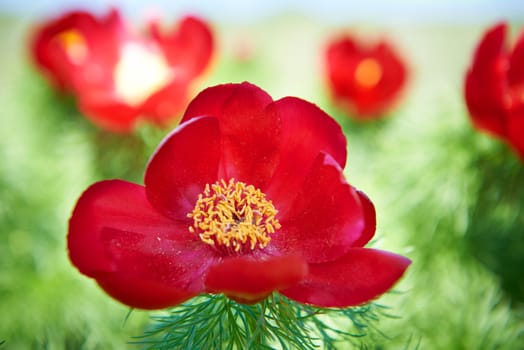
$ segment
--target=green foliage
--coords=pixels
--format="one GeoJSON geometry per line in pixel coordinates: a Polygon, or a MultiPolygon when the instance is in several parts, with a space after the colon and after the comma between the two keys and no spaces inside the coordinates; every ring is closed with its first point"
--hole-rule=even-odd
{"type": "Polygon", "coordinates": [[[517,302],[524,302],[524,232],[524,166],[513,152],[506,145],[499,143],[494,147],[479,153],[472,161],[471,167],[476,170],[476,200],[472,202],[468,220],[469,224],[466,233],[466,241],[473,255],[498,276],[505,291],[517,302]]]}
{"type": "Polygon", "coordinates": [[[371,332],[378,332],[374,327],[380,317],[385,315],[385,307],[375,303],[358,307],[342,309],[323,309],[297,303],[279,294],[275,293],[264,301],[254,305],[239,304],[222,295],[203,295],[170,310],[167,314],[153,317],[154,322],[151,329],[147,330],[137,343],[146,345],[150,350],[175,349],[286,349],[337,349],[344,344],[356,346],[362,345],[366,335],[371,332]]]}

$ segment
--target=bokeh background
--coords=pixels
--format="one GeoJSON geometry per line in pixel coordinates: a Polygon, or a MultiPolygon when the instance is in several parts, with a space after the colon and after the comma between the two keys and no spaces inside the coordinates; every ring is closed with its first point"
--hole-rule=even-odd
{"type": "Polygon", "coordinates": [[[352,184],[365,191],[376,204],[378,223],[377,238],[373,245],[408,256],[414,261],[403,281],[390,293],[379,300],[393,317],[383,317],[362,341],[362,347],[372,349],[524,349],[524,166],[504,144],[472,129],[462,94],[463,78],[475,46],[487,27],[503,19],[509,22],[512,39],[524,28],[524,2],[487,0],[449,1],[300,1],[296,0],[254,1],[139,1],[31,1],[0,0],[0,349],[117,349],[138,348],[131,337],[141,335],[151,313],[132,311],[109,298],[96,285],[69,265],[65,245],[67,221],[78,195],[94,181],[117,177],[139,182],[149,155],[168,131],[145,127],[130,136],[116,136],[99,130],[81,117],[72,99],[58,95],[31,63],[27,46],[34,24],[67,10],[81,8],[104,14],[112,4],[138,24],[149,16],[161,15],[168,25],[186,13],[200,15],[212,24],[218,44],[214,62],[201,87],[219,83],[249,81],[268,91],[276,99],[290,94],[314,102],[339,121],[348,139],[347,177],[352,184]],[[322,64],[323,51],[329,38],[348,31],[372,42],[384,36],[396,46],[410,67],[409,83],[396,107],[382,122],[354,123],[330,101],[322,64]]]}

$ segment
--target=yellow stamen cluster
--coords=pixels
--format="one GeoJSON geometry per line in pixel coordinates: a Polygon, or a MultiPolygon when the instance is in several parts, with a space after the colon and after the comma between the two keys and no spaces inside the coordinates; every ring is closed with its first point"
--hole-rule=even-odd
{"type": "Polygon", "coordinates": [[[271,240],[269,236],[282,226],[276,218],[277,211],[270,200],[266,199],[265,194],[260,190],[251,185],[231,179],[227,182],[223,179],[211,185],[206,184],[204,191],[199,196],[194,209],[187,216],[193,219],[193,225],[188,228],[190,232],[198,234],[203,242],[212,246],[225,248],[229,251],[240,252],[244,247],[253,250],[257,247],[265,248],[271,240]]]}
{"type": "Polygon", "coordinates": [[[362,87],[369,88],[373,87],[378,84],[378,83],[382,77],[383,73],[381,65],[374,59],[370,58],[366,58],[359,63],[355,71],[355,79],[362,87]]]}
{"type": "Polygon", "coordinates": [[[73,63],[80,64],[86,59],[88,51],[86,40],[82,34],[76,30],[73,29],[62,32],[56,36],[56,40],[60,43],[73,63]]]}

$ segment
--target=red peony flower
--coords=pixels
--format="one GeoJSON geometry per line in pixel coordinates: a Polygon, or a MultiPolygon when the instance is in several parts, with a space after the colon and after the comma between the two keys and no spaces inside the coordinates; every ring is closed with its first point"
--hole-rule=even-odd
{"type": "Polygon", "coordinates": [[[475,51],[472,63],[466,75],[465,84],[465,100],[473,123],[476,128],[487,132],[508,142],[519,155],[524,160],[524,33],[522,33],[512,51],[508,49],[506,39],[507,24],[501,23],[490,28],[485,34],[475,51]]]}
{"type": "Polygon", "coordinates": [[[288,97],[275,101],[265,92],[254,85],[244,83],[221,85],[204,90],[189,105],[181,123],[161,144],[150,160],[145,173],[145,186],[118,180],[102,181],[91,186],[79,199],[69,223],[68,244],[70,259],[80,272],[95,279],[107,293],[129,306],[147,309],[162,308],[178,304],[200,293],[222,293],[241,303],[257,303],[276,290],[295,301],[325,307],[344,307],[365,303],[390,289],[410,264],[410,259],[391,253],[363,247],[375,234],[375,210],[370,200],[346,182],[343,173],[346,156],[346,142],[339,126],[316,106],[298,98],[288,97]]]}
{"type": "Polygon", "coordinates": [[[346,35],[329,43],[325,55],[325,67],[331,92],[336,102],[351,115],[360,120],[376,119],[389,110],[398,97],[405,84],[407,72],[406,68],[402,60],[388,42],[382,41],[374,46],[368,47],[356,42],[352,37],[346,35]]]}
{"type": "Polygon", "coordinates": [[[212,55],[213,45],[212,34],[208,25],[201,20],[194,17],[185,17],[176,28],[170,31],[160,31],[158,22],[151,22],[147,33],[139,35],[130,29],[123,21],[115,9],[106,16],[98,18],[87,12],[71,12],[46,24],[37,31],[33,43],[33,53],[37,63],[61,90],[72,91],[77,97],[80,110],[96,124],[112,131],[127,132],[133,129],[139,117],[143,116],[155,124],[164,125],[181,113],[187,104],[190,86],[209,64],[212,55]]]}

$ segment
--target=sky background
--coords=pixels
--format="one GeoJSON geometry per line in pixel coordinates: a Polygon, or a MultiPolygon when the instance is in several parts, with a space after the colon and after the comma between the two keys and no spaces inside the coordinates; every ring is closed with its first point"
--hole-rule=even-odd
{"type": "Polygon", "coordinates": [[[0,12],[31,18],[37,16],[48,15],[68,9],[81,7],[96,11],[104,11],[111,5],[119,7],[129,16],[137,17],[158,12],[167,16],[191,12],[205,16],[215,21],[240,22],[247,22],[259,20],[265,17],[285,13],[299,13],[315,16],[334,23],[353,21],[382,22],[449,22],[453,23],[476,22],[490,22],[503,19],[514,21],[524,20],[524,0],[464,0],[460,1],[446,0],[435,1],[407,0],[390,1],[386,0],[349,1],[337,0],[210,0],[155,0],[151,1],[137,0],[82,0],[0,0],[0,12]]]}

